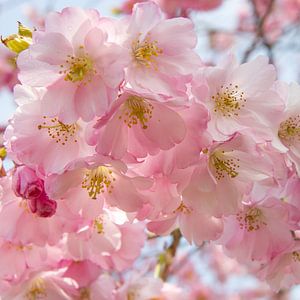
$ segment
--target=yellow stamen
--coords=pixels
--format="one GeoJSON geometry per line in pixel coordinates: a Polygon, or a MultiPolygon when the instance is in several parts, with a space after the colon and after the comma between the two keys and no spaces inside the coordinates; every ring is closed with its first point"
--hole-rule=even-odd
{"type": "Polygon", "coordinates": [[[85,51],[83,46],[80,46],[79,50],[78,55],[74,56],[72,55],[68,55],[67,60],[66,58],[65,64],[60,65],[60,66],[62,70],[58,73],[62,74],[66,74],[64,78],[66,81],[70,81],[74,83],[78,82],[81,83],[86,84],[92,81],[92,79],[97,73],[96,69],[94,67],[93,61],[85,51]]]}
{"type": "Polygon", "coordinates": [[[26,299],[31,300],[37,300],[47,296],[45,283],[43,279],[41,278],[36,278],[32,283],[29,290],[26,294],[26,299]]]}
{"type": "Polygon", "coordinates": [[[290,117],[286,120],[280,124],[280,129],[279,127],[278,135],[281,141],[290,147],[293,142],[300,141],[300,115],[296,115],[298,116],[290,117]]]}
{"type": "Polygon", "coordinates": [[[172,212],[175,213],[180,213],[178,212],[185,214],[190,214],[192,210],[185,205],[183,201],[181,201],[180,205],[176,208],[177,209],[172,212]]]}
{"type": "Polygon", "coordinates": [[[59,118],[51,118],[48,122],[46,116],[43,117],[44,120],[42,124],[38,125],[38,130],[46,129],[48,134],[50,138],[54,139],[56,143],[59,143],[63,145],[70,141],[77,142],[76,136],[78,128],[78,126],[76,123],[70,124],[65,124],[62,122],[57,119],[59,118]]]}
{"type": "Polygon", "coordinates": [[[132,42],[132,55],[137,64],[142,66],[151,67],[151,65],[154,69],[158,69],[155,61],[155,57],[157,57],[163,53],[162,49],[158,47],[158,42],[156,41],[151,41],[150,37],[148,36],[142,41],[141,42],[139,38],[132,42]]]}
{"type": "Polygon", "coordinates": [[[132,95],[127,99],[122,106],[120,116],[119,114],[119,119],[121,120],[130,128],[134,125],[138,125],[136,124],[140,123],[143,129],[147,129],[148,126],[146,125],[151,118],[152,118],[153,106],[151,103],[147,102],[144,98],[132,95]]]}
{"type": "Polygon", "coordinates": [[[237,177],[239,173],[238,174],[237,170],[239,167],[239,160],[238,158],[226,157],[225,151],[214,151],[210,156],[210,163],[213,167],[215,171],[216,175],[216,179],[220,180],[226,176],[224,175],[228,175],[231,179],[237,177]]]}
{"type": "Polygon", "coordinates": [[[89,195],[92,199],[96,199],[98,195],[105,192],[105,188],[108,193],[112,193],[113,186],[112,184],[115,179],[112,174],[114,173],[107,167],[103,166],[100,166],[94,169],[90,170],[89,169],[86,173],[82,183],[82,188],[87,189],[89,195]]]}
{"type": "Polygon", "coordinates": [[[253,208],[249,208],[246,212],[240,213],[237,214],[237,219],[239,223],[241,229],[245,228],[248,232],[256,231],[258,230],[263,226],[267,225],[265,221],[264,222],[264,217],[262,211],[255,207],[251,207],[253,208]]]}
{"type": "Polygon", "coordinates": [[[93,221],[93,225],[95,229],[96,229],[98,234],[103,234],[104,232],[104,228],[103,221],[101,217],[99,217],[93,221]]]}
{"type": "Polygon", "coordinates": [[[212,95],[212,99],[215,103],[214,111],[215,113],[219,113],[225,117],[239,116],[239,111],[245,105],[246,99],[243,91],[240,91],[238,85],[233,86],[232,84],[229,84],[229,86],[221,86],[221,88],[213,97],[212,95]]]}

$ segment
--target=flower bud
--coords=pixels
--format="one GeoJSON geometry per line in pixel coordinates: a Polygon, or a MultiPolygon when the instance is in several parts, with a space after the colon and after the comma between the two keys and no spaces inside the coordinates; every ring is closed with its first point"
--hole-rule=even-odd
{"type": "Polygon", "coordinates": [[[16,169],[16,170],[13,176],[13,181],[12,186],[14,191],[16,195],[27,199],[34,199],[39,197],[43,191],[44,189],[44,185],[43,180],[37,177],[37,176],[34,170],[26,166],[21,166],[16,169]]]}
{"type": "Polygon", "coordinates": [[[17,34],[13,34],[4,39],[1,38],[2,43],[9,49],[13,52],[17,53],[18,54],[23,51],[27,49],[32,43],[32,31],[28,28],[24,26],[19,22],[18,23],[18,32],[17,34]]]}
{"type": "Polygon", "coordinates": [[[29,199],[28,201],[28,205],[32,213],[36,213],[39,217],[43,217],[45,218],[50,217],[54,215],[56,211],[57,205],[56,201],[49,199],[49,198],[45,192],[43,191],[39,197],[34,199],[29,199]]]}

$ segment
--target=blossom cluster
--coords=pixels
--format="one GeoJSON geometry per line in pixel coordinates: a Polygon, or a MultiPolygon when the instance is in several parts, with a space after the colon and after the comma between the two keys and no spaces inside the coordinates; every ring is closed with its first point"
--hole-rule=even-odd
{"type": "Polygon", "coordinates": [[[14,87],[14,96],[18,107],[4,134],[6,151],[16,166],[0,179],[0,299],[117,299],[189,299],[157,278],[141,278],[141,274],[135,274],[123,281],[115,279],[113,272],[129,269],[138,257],[147,237],[145,231],[166,236],[178,228],[185,240],[198,246],[208,241],[221,245],[228,255],[249,266],[258,277],[267,281],[275,290],[292,285],[300,281],[300,245],[298,240],[300,216],[299,190],[300,186],[300,87],[297,83],[288,84],[276,80],[276,70],[263,55],[240,65],[232,55],[217,66],[205,66],[195,50],[197,39],[192,21],[182,17],[166,19],[156,2],[135,3],[131,15],[118,20],[102,16],[95,10],[69,8],[47,14],[43,28],[30,32],[20,26],[19,34],[4,40],[8,47],[18,53],[16,61],[20,83],[14,87]]]}

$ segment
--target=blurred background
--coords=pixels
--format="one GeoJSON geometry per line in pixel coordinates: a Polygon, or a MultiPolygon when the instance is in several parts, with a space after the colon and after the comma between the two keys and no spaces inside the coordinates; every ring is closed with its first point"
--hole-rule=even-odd
{"type": "MultiPolygon", "coordinates": [[[[226,59],[227,55],[234,54],[240,62],[245,62],[261,54],[267,55],[278,71],[278,78],[287,82],[299,81],[300,77],[300,0],[213,0],[207,1],[199,0],[199,5],[194,4],[198,1],[182,0],[157,0],[168,17],[182,16],[191,18],[194,22],[198,37],[197,51],[205,64],[214,65],[226,59]]],[[[243,267],[224,255],[219,248],[208,245],[203,245],[202,249],[196,248],[181,247],[178,262],[173,266],[180,274],[181,284],[196,284],[201,293],[197,300],[222,299],[228,296],[233,300],[244,299],[289,299],[296,300],[300,299],[300,287],[295,287],[291,292],[282,290],[277,294],[273,294],[266,285],[260,282],[243,267]],[[185,257],[190,257],[198,278],[191,278],[191,266],[187,266],[185,257]],[[214,295],[219,298],[213,298],[209,296],[214,295]]],[[[97,8],[102,15],[117,17],[121,17],[129,13],[134,3],[139,1],[105,0],[16,0],[0,0],[0,34],[4,37],[17,32],[17,21],[31,28],[42,28],[45,14],[52,10],[60,10],[67,6],[78,6],[86,8],[97,8]]],[[[4,129],[15,108],[12,91],[13,86],[17,81],[16,68],[10,54],[2,44],[0,50],[0,134],[4,129]]],[[[144,256],[157,256],[165,246],[166,241],[153,242],[153,247],[145,251],[144,256]]]]}

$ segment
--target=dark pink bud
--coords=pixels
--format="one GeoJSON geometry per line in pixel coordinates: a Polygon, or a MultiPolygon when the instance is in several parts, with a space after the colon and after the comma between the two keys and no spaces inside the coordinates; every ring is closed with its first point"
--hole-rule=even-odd
{"type": "Polygon", "coordinates": [[[44,217],[44,218],[53,216],[54,215],[56,211],[57,205],[56,201],[49,199],[49,198],[45,192],[43,191],[41,195],[37,198],[32,200],[29,200],[29,206],[32,212],[37,214],[40,217],[44,217]]]}
{"type": "Polygon", "coordinates": [[[12,185],[13,189],[17,196],[19,196],[28,199],[34,199],[40,196],[44,189],[43,179],[42,181],[39,177],[38,178],[34,170],[26,166],[21,166],[16,169],[16,170],[13,176],[13,180],[12,185]]]}

